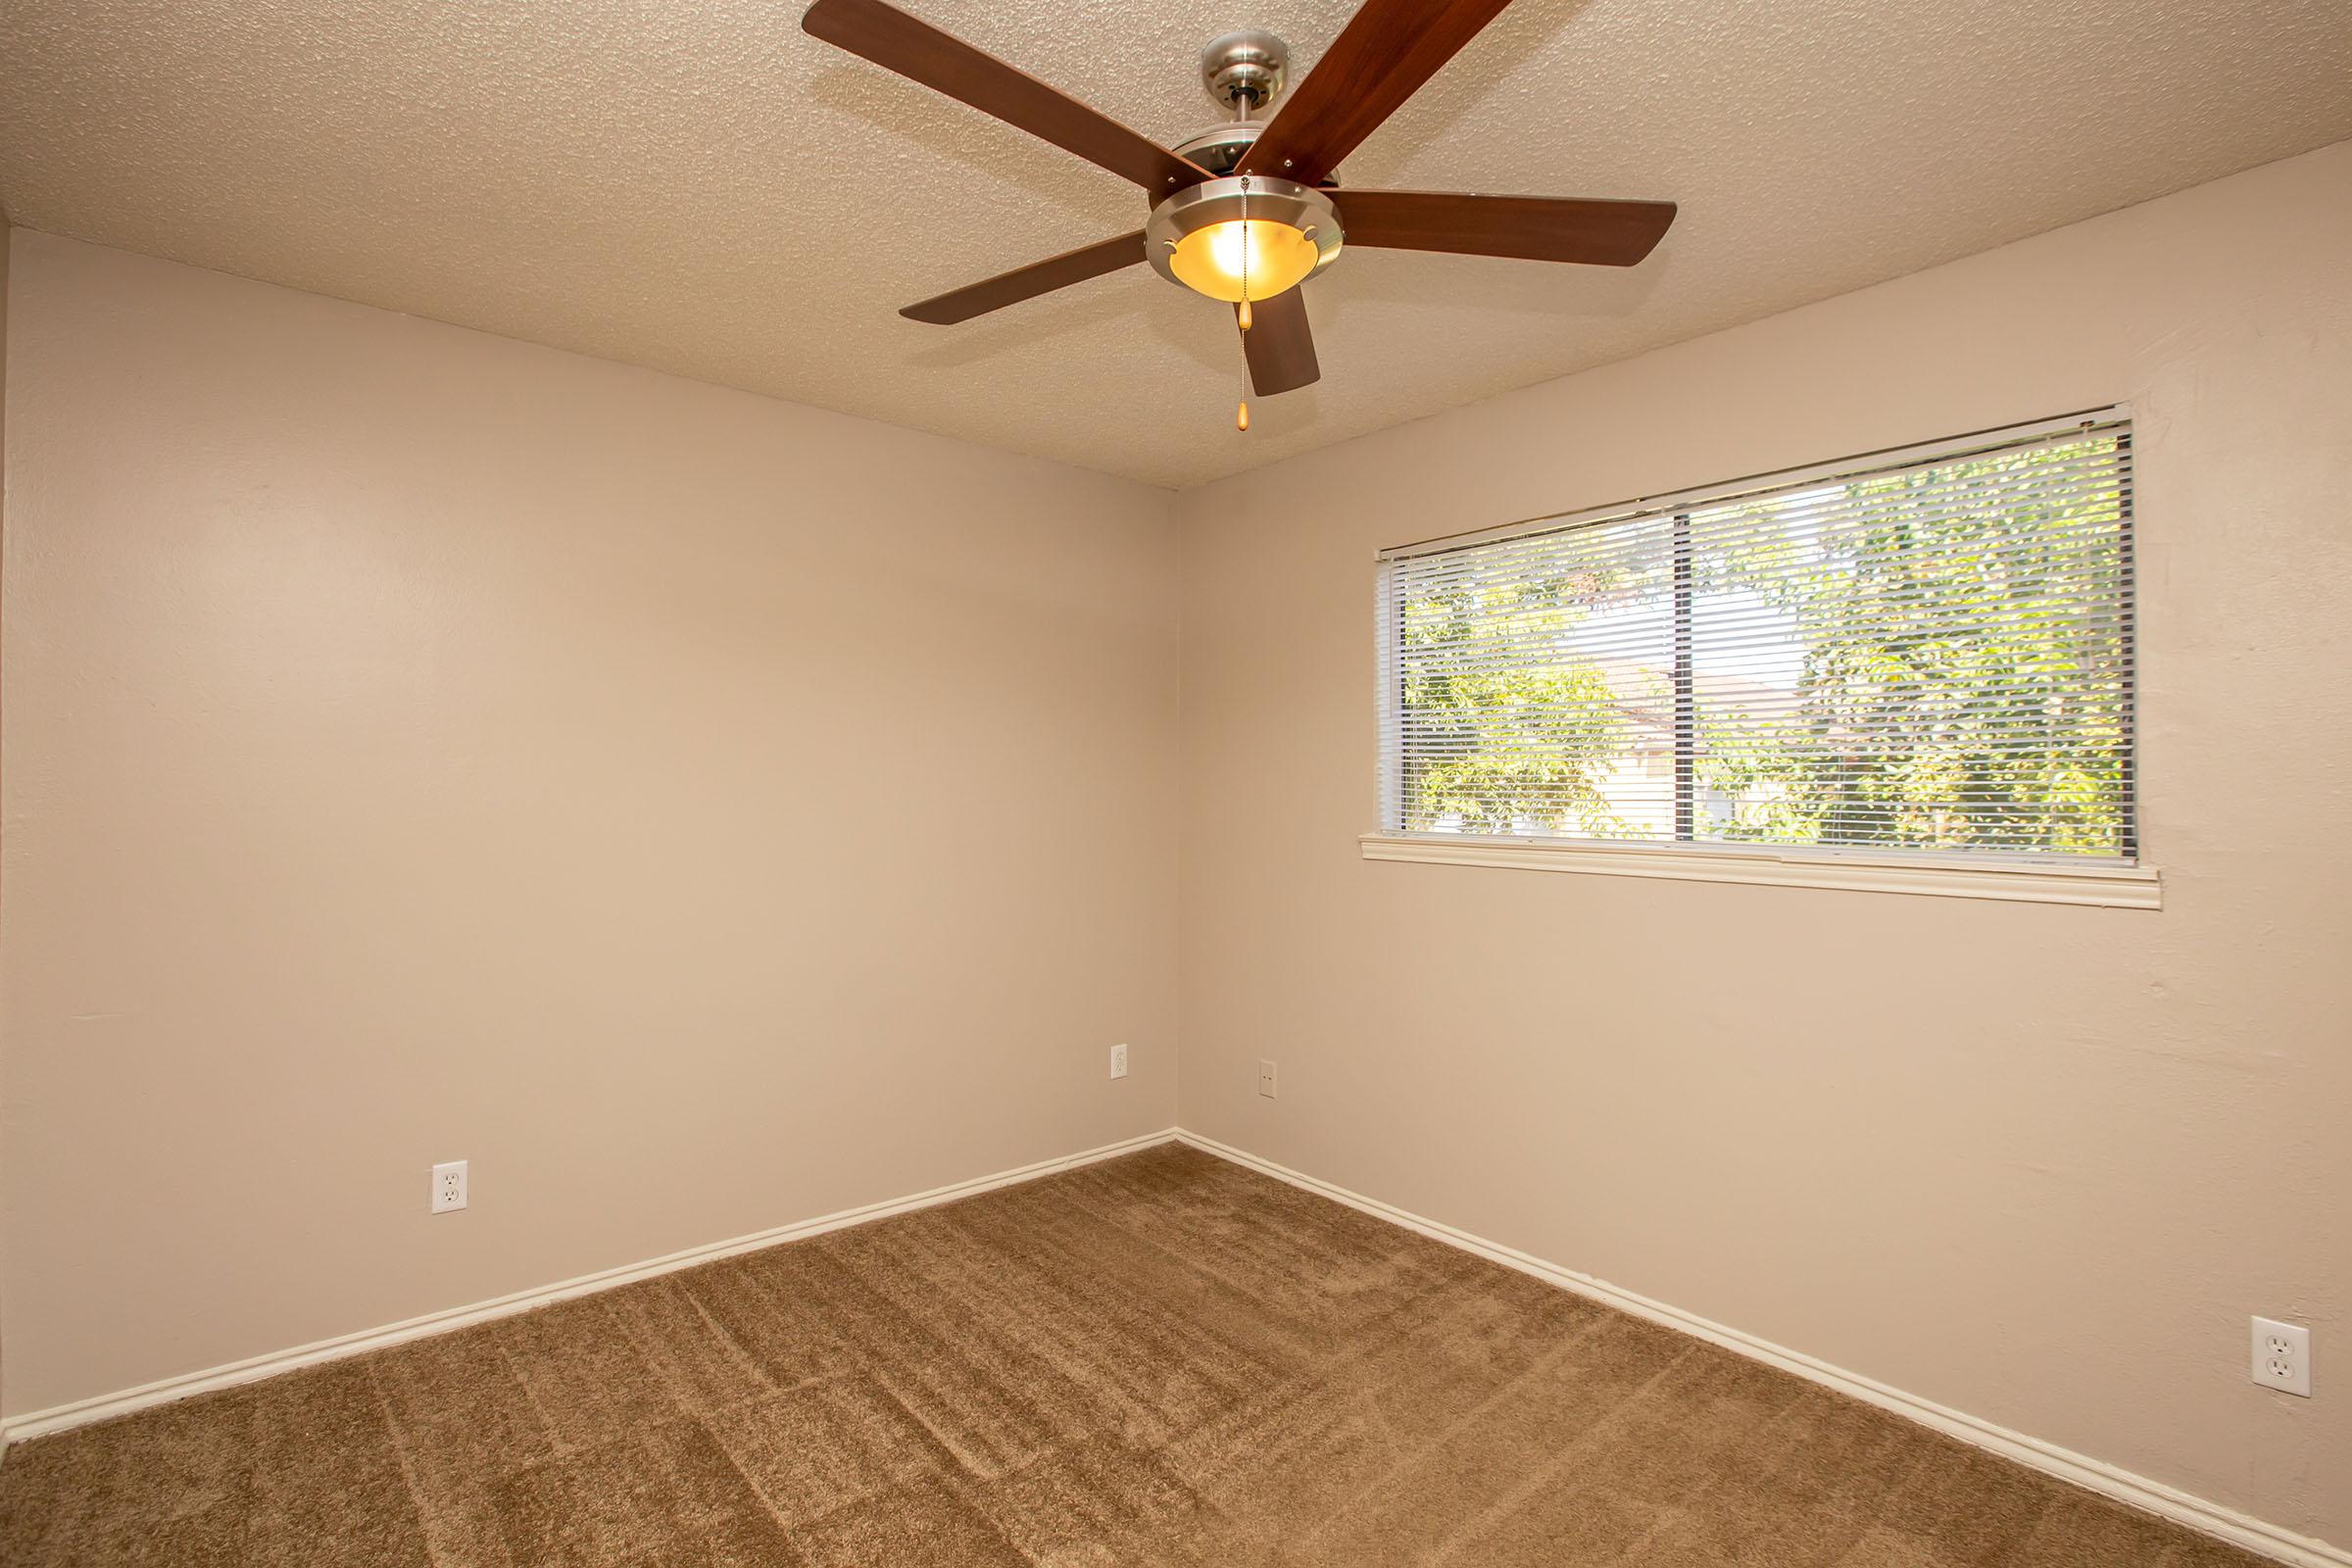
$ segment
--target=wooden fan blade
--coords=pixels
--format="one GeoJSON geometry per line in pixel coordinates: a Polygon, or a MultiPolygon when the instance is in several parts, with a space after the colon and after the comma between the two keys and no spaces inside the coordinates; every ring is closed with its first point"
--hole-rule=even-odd
{"type": "Polygon", "coordinates": [[[1241,161],[1239,172],[1271,174],[1310,185],[1318,183],[1508,4],[1508,0],[1366,0],[1305,78],[1284,98],[1270,123],[1241,161]]]}
{"type": "Polygon", "coordinates": [[[1252,325],[1242,337],[1252,389],[1256,395],[1270,396],[1311,384],[1319,379],[1320,369],[1300,287],[1294,287],[1268,300],[1251,302],[1252,325]]]}
{"type": "Polygon", "coordinates": [[[952,324],[1146,261],[1144,234],[1139,230],[1060,255],[904,308],[899,314],[911,319],[934,324],[952,324]]]}
{"type": "Polygon", "coordinates": [[[815,0],[802,20],[806,31],[1053,143],[1161,195],[1211,177],[1209,172],[1093,109],[966,43],[880,0],[815,0]]]}
{"type": "Polygon", "coordinates": [[[1347,246],[1403,249],[1629,268],[1644,259],[1664,235],[1678,212],[1674,203],[1633,200],[1564,199],[1438,192],[1333,190],[1327,193],[1339,211],[1347,246]]]}

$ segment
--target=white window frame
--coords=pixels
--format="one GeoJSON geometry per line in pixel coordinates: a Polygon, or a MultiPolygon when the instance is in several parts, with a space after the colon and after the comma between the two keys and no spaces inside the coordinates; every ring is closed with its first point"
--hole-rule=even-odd
{"type": "MultiPolygon", "coordinates": [[[[1385,861],[2002,900],[2145,909],[2161,908],[2161,873],[2146,859],[2144,826],[2138,819],[2139,762],[2133,755],[2135,855],[2133,859],[2029,858],[1965,851],[1886,851],[1858,848],[1673,842],[1667,843],[1372,831],[1358,837],[1362,859],[1385,861]]],[[[1378,564],[1683,506],[1699,507],[1765,490],[1835,481],[1920,463],[1958,458],[2039,436],[2132,418],[2129,406],[2117,405],[1697,487],[1385,549],[1375,557],[1378,564]]],[[[1397,822],[1397,771],[1379,741],[1396,703],[1396,629],[1386,586],[1378,595],[1376,697],[1380,821],[1397,822]]],[[[2127,518],[2127,549],[2135,519],[2127,518]]]]}

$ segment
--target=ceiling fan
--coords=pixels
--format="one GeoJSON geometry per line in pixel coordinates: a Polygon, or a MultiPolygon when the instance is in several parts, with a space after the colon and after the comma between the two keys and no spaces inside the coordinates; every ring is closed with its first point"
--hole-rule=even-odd
{"type": "Polygon", "coordinates": [[[1508,4],[1508,0],[1366,0],[1311,72],[1268,119],[1255,118],[1283,92],[1288,63],[1284,42],[1266,32],[1232,32],[1209,43],[1201,58],[1202,82],[1236,119],[1168,148],[883,0],[814,0],[802,24],[808,32],[1040,137],[1143,186],[1153,205],[1144,227],[906,307],[900,314],[919,321],[949,325],[1146,261],[1171,281],[1234,306],[1253,391],[1266,397],[1311,384],[1321,376],[1299,284],[1333,263],[1344,244],[1628,268],[1648,256],[1676,216],[1674,203],[1339,188],[1340,163],[1508,4]]]}

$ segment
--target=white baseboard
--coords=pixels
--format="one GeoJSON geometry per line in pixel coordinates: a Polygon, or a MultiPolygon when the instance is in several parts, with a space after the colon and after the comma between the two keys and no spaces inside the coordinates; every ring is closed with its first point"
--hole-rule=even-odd
{"type": "Polygon", "coordinates": [[[2296,1568],[2352,1568],[2352,1552],[2295,1534],[2163,1484],[1959,1411],[1547,1261],[1298,1172],[1199,1134],[1179,1129],[1177,1139],[1192,1147],[1654,1322],[1668,1326],[1883,1408],[2072,1484],[2296,1568]]]}
{"type": "Polygon", "coordinates": [[[933,1206],[1171,1141],[1178,1135],[1171,1127],[1079,1152],[716,1243],[400,1322],[310,1344],[0,1420],[0,1446],[72,1428],[220,1389],[453,1330],[736,1254],[803,1239],[864,1222],[933,1206]]]}

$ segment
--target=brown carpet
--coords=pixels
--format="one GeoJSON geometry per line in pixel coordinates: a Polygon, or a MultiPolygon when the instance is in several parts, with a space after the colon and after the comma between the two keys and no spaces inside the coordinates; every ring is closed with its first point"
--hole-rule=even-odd
{"type": "Polygon", "coordinates": [[[1171,1147],[19,1446],[0,1467],[0,1560],[15,1568],[54,1565],[576,1565],[580,1568],[1190,1565],[1540,1565],[2209,1568],[2256,1561],[1812,1386],[1194,1152],[1171,1147]]]}

